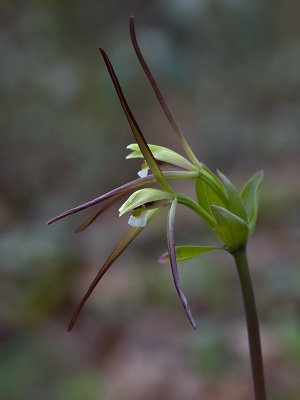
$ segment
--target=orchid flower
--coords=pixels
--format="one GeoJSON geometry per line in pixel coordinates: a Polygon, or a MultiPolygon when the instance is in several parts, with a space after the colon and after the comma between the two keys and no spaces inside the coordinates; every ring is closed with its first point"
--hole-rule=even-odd
{"type": "MultiPolygon", "coordinates": [[[[248,182],[240,193],[226,176],[219,171],[214,175],[204,163],[198,160],[175,121],[141,52],[136,37],[133,16],[129,23],[131,39],[135,52],[167,119],[179,139],[186,154],[185,157],[170,149],[157,145],[148,144],[127,102],[110,60],[103,48],[99,48],[136,142],[127,147],[131,152],[126,159],[142,158],[142,168],[138,173],[139,177],[88,202],[66,211],[47,222],[49,224],[75,213],[100,203],[100,208],[74,232],[79,233],[88,227],[103,212],[125,197],[129,196],[119,209],[119,215],[129,214],[128,224],[132,226],[116,246],[94,279],[72,317],[68,330],[72,329],[83,306],[105,273],[127,247],[162,209],[168,209],[167,226],[167,239],[168,251],[159,257],[158,261],[163,264],[170,264],[176,290],[192,327],[196,327],[188,303],[180,285],[177,263],[213,250],[221,250],[229,252],[234,257],[243,289],[249,333],[250,350],[253,367],[261,369],[254,379],[255,393],[264,394],[262,375],[262,361],[255,305],[245,252],[247,242],[255,227],[258,210],[258,194],[263,175],[262,171],[257,172],[248,182]],[[209,246],[191,245],[175,246],[174,222],[178,203],[188,207],[204,221],[209,229],[222,243],[209,246]],[[175,192],[170,184],[170,180],[194,180],[197,201],[183,194],[175,192]],[[160,188],[147,187],[156,183],[160,188]]],[[[256,399],[265,399],[262,395],[256,399]]]]}

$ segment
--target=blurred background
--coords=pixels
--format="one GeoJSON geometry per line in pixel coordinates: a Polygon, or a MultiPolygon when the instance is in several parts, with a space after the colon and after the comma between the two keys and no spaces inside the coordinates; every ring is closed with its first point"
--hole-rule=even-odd
{"type": "MultiPolygon", "coordinates": [[[[1,93],[0,144],[0,261],[0,396],[6,400],[32,399],[57,400],[199,400],[248,400],[253,399],[245,322],[237,275],[229,254],[211,253],[179,265],[181,281],[198,326],[197,332],[192,330],[176,294],[169,268],[158,264],[155,258],[166,250],[165,216],[153,221],[111,268],[86,305],[72,333],[67,334],[67,326],[72,313],[99,268],[128,228],[126,217],[119,219],[116,205],[79,236],[71,234],[92,210],[75,215],[48,227],[43,223],[53,216],[135,178],[140,161],[125,161],[126,146],[134,141],[97,47],[102,44],[110,56],[133,111],[148,141],[182,151],[151,90],[132,49],[128,31],[128,16],[135,15],[137,36],[145,56],[177,121],[198,157],[212,169],[220,168],[240,188],[260,167],[265,171],[257,229],[249,244],[249,258],[259,312],[269,400],[300,400],[300,287],[299,212],[300,44],[300,1],[201,0],[129,1],[28,0],[24,1],[2,0],[0,4],[0,87],[1,93]]],[[[178,208],[176,223],[176,244],[215,244],[203,223],[183,208],[178,208]]],[[[174,183],[174,187],[192,195],[193,185],[174,183]]]]}

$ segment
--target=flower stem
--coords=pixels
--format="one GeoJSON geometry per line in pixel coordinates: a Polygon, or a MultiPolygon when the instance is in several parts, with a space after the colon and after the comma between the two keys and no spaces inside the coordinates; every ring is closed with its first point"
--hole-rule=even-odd
{"type": "Polygon", "coordinates": [[[265,387],[263,365],[260,336],[259,325],[253,289],[247,260],[246,249],[244,248],[234,252],[232,254],[235,260],[243,295],[247,324],[249,346],[254,390],[256,400],[267,400],[265,387]]]}

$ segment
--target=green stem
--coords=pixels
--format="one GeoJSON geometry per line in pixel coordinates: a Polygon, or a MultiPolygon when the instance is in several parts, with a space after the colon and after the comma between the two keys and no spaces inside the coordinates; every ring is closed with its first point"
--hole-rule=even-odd
{"type": "Polygon", "coordinates": [[[207,224],[210,230],[211,230],[215,227],[216,223],[215,219],[209,214],[208,215],[207,211],[194,201],[190,198],[187,196],[180,194],[176,193],[176,198],[177,196],[178,203],[186,206],[195,212],[201,217],[202,217],[207,224]]]}
{"type": "Polygon", "coordinates": [[[253,289],[247,260],[246,250],[245,248],[232,253],[237,268],[242,290],[247,321],[248,337],[251,362],[253,381],[255,396],[255,400],[267,400],[265,387],[263,367],[263,361],[261,347],[259,325],[253,289]]]}

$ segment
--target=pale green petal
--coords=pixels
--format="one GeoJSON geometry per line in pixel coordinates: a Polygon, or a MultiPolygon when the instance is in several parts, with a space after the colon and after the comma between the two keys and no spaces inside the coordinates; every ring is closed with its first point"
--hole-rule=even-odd
{"type": "Polygon", "coordinates": [[[146,188],[137,191],[132,194],[128,199],[121,207],[119,210],[119,214],[120,216],[130,211],[147,203],[156,201],[161,200],[172,200],[174,197],[174,195],[170,193],[158,189],[150,188],[146,188]]]}
{"type": "MultiPolygon", "coordinates": [[[[148,144],[149,147],[155,159],[163,162],[168,163],[187,170],[196,170],[196,167],[192,163],[182,156],[174,151],[165,147],[154,145],[148,144]]],[[[139,158],[144,158],[144,157],[139,148],[138,144],[132,144],[126,147],[133,152],[127,155],[126,159],[139,158]]]]}

